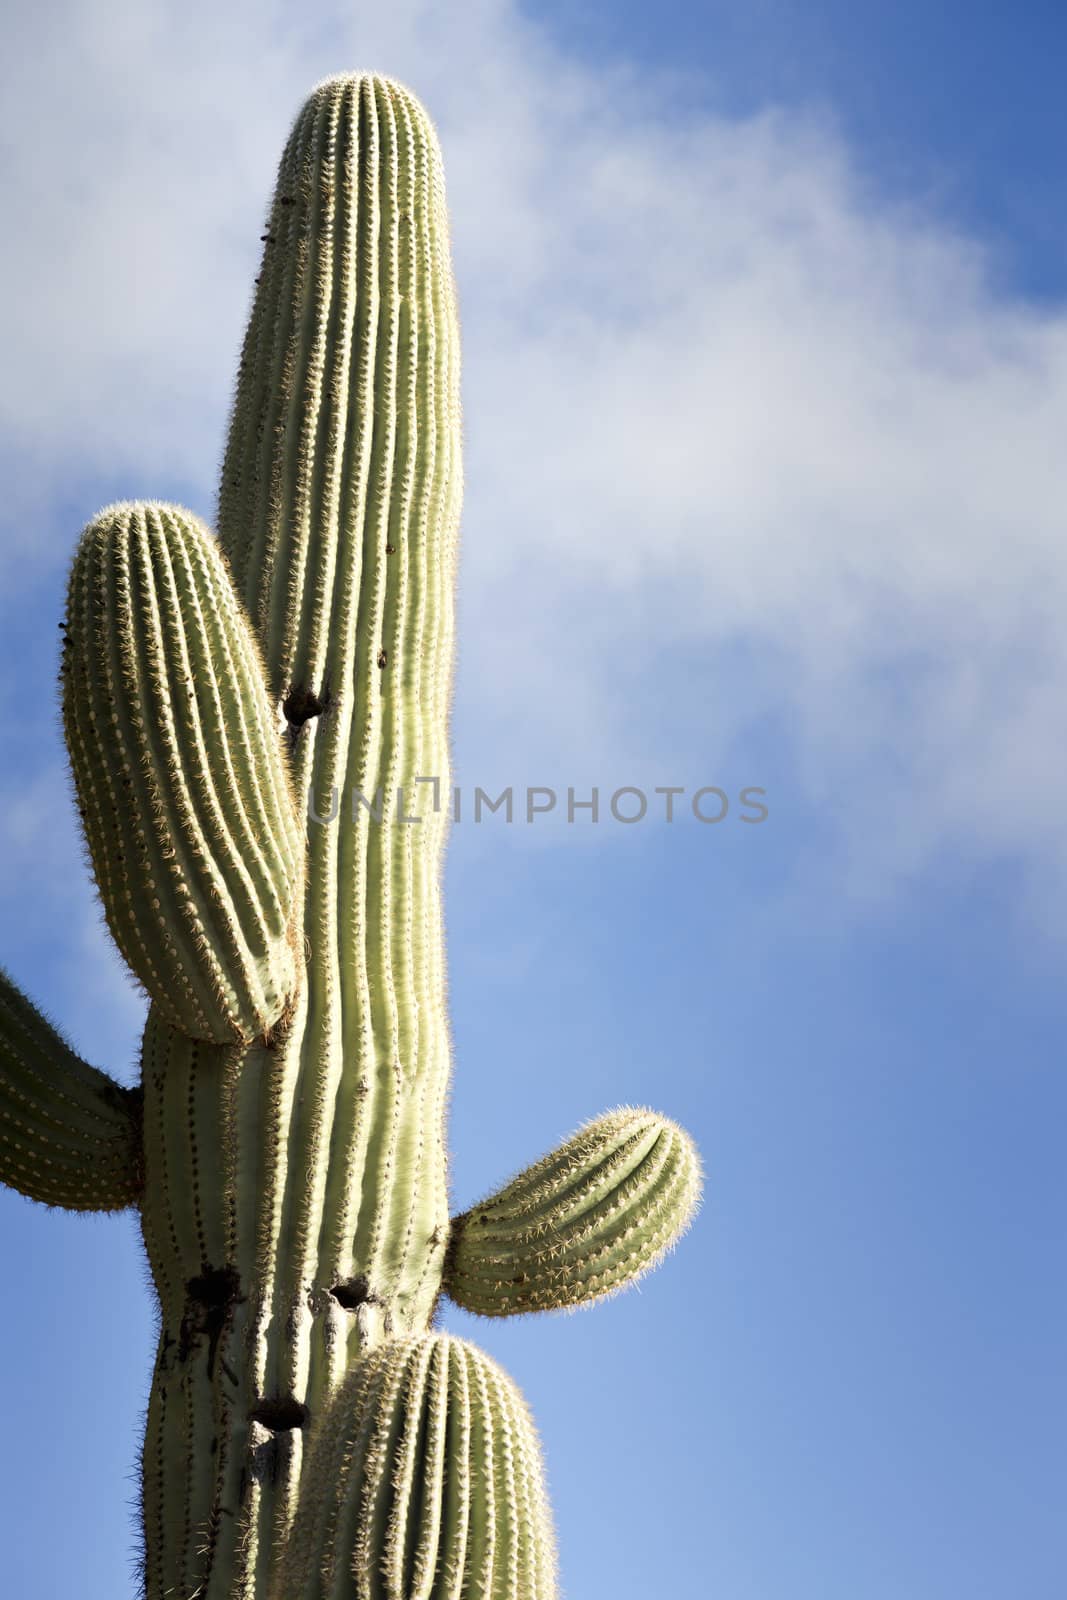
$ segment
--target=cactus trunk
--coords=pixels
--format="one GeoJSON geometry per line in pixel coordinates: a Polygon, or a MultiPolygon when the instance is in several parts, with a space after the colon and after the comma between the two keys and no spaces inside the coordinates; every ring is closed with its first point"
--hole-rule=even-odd
{"type": "Polygon", "coordinates": [[[439,1290],[448,1224],[443,1118],[449,1065],[439,878],[445,818],[424,775],[447,789],[454,552],[460,485],[457,336],[440,160],[426,117],[402,90],[377,78],[326,84],[306,105],[283,156],[238,386],[220,499],[219,538],[264,649],[270,691],[287,712],[296,792],[310,800],[303,932],[309,959],[291,1028],[274,1049],[204,1048],[151,1017],[144,1052],[147,1183],[144,1232],[164,1311],[144,1470],[149,1589],[261,1600],[294,1512],[307,1433],[351,1365],[381,1339],[426,1329],[439,1290]],[[187,1438],[200,1467],[194,1476],[172,1442],[187,1438]],[[405,816],[422,796],[417,824],[396,819],[398,791],[405,816]]]}

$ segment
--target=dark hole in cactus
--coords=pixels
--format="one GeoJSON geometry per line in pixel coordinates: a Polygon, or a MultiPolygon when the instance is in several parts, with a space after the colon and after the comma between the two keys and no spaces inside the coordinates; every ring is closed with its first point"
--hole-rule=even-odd
{"type": "Polygon", "coordinates": [[[236,1267],[229,1265],[221,1268],[206,1268],[203,1273],[188,1280],[186,1289],[189,1299],[208,1309],[218,1309],[228,1307],[240,1298],[240,1279],[236,1267]]]}
{"type": "Polygon", "coordinates": [[[294,737],[308,721],[329,711],[332,704],[332,698],[328,686],[320,697],[311,688],[301,685],[291,687],[282,704],[282,709],[289,728],[290,737],[294,737]]]}
{"type": "Polygon", "coordinates": [[[269,1397],[258,1402],[248,1413],[249,1420],[273,1431],[283,1431],[302,1428],[307,1424],[309,1417],[308,1407],[292,1398],[278,1397],[269,1397]]]}
{"type": "Polygon", "coordinates": [[[355,1310],[363,1304],[381,1304],[380,1297],[373,1293],[365,1276],[361,1276],[336,1284],[330,1291],[333,1297],[344,1310],[355,1310]]]}
{"type": "Polygon", "coordinates": [[[201,1336],[206,1335],[208,1340],[208,1371],[213,1375],[220,1339],[229,1319],[232,1307],[241,1299],[239,1272],[231,1265],[215,1268],[205,1264],[202,1273],[189,1279],[186,1284],[187,1304],[180,1328],[178,1358],[184,1364],[200,1346],[201,1336]]]}

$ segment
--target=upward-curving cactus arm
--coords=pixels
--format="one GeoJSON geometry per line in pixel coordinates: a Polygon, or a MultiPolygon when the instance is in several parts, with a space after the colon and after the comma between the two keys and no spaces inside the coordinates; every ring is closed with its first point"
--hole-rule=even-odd
{"type": "Polygon", "coordinates": [[[286,771],[279,719],[269,704],[257,648],[214,540],[191,514],[162,504],[123,505],[104,510],[82,534],[70,579],[62,677],[64,725],[82,820],[108,925],[135,974],[170,1021],[189,1036],[221,1043],[246,1042],[267,1035],[291,1008],[298,985],[303,834],[286,771]]]}
{"type": "Polygon", "coordinates": [[[143,1181],[140,1089],[127,1089],[81,1059],[4,972],[0,971],[0,1181],[39,1202],[78,1211],[118,1211],[138,1202],[143,1181]]]}

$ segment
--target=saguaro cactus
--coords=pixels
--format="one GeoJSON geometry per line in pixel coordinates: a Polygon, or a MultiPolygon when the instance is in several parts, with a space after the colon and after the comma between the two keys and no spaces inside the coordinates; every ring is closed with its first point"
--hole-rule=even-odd
{"type": "Polygon", "coordinates": [[[699,1194],[699,1162],[684,1132],[648,1111],[618,1110],[594,1122],[480,1206],[449,1224],[443,1123],[449,1064],[439,877],[447,814],[454,549],[461,490],[457,328],[440,157],[432,126],[410,93],[386,78],[361,74],[323,82],[301,110],[282,158],[237,385],[219,502],[218,541],[188,512],[154,503],[109,507],[85,529],[72,567],[62,673],[65,730],[88,847],[109,926],[149,998],[139,1089],[126,1090],[80,1060],[6,978],[0,985],[0,1178],[35,1199],[81,1210],[138,1206],[162,1316],[143,1456],[144,1572],[148,1600],[547,1600],[554,1592],[553,1544],[536,1437],[517,1390],[486,1356],[431,1329],[441,1294],[488,1316],[571,1305],[614,1291],[649,1266],[689,1222],[699,1194]]]}

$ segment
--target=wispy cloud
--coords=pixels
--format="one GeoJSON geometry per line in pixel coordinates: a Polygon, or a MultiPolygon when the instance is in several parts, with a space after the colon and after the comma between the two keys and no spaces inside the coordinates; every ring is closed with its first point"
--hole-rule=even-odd
{"type": "Polygon", "coordinates": [[[1016,861],[1045,921],[1067,880],[1067,590],[1062,434],[1067,405],[1067,315],[1012,300],[996,287],[980,244],[880,196],[831,125],[773,107],[743,122],[678,111],[669,79],[569,62],[505,0],[442,7],[408,3],[366,20],[342,6],[125,6],[84,1],[21,13],[0,69],[8,216],[0,279],[6,373],[0,420],[23,463],[18,519],[3,530],[10,549],[66,547],[75,530],[56,520],[57,488],[78,479],[127,474],[130,494],[177,482],[208,510],[263,213],[286,125],[310,84],[330,71],[369,65],[409,80],[433,110],[445,145],[464,318],[469,491],[462,596],[461,752],[466,765],[534,781],[538,764],[627,778],[635,765],[695,785],[728,748],[742,752],[739,779],[759,782],[757,720],[771,713],[790,736],[791,804],[820,814],[840,888],[873,894],[943,858],[1016,861]]]}

